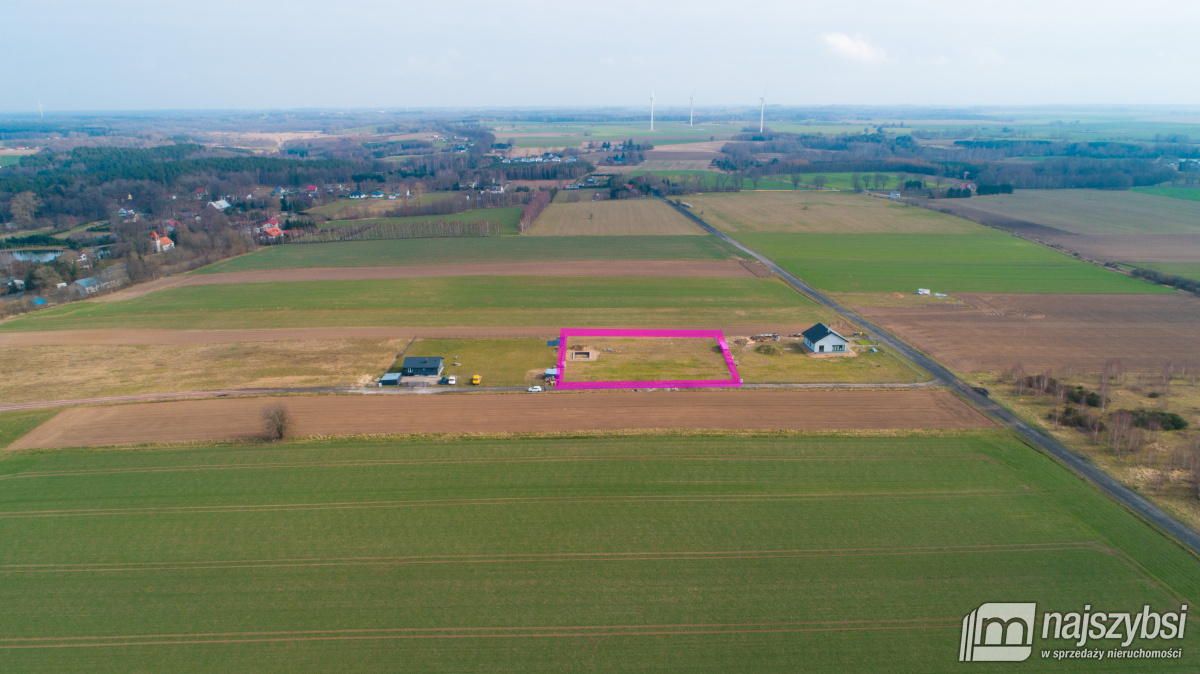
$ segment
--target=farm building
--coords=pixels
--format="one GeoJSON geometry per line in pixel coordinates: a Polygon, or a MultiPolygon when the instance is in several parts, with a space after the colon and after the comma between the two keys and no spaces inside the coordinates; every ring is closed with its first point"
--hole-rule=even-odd
{"type": "Polygon", "coordinates": [[[100,283],[94,276],[77,280],[70,287],[71,292],[80,295],[86,295],[94,293],[100,290],[100,283]]]}
{"type": "Polygon", "coordinates": [[[395,386],[399,385],[401,377],[401,373],[389,373],[382,376],[379,382],[381,386],[395,386]]]}
{"type": "Polygon", "coordinates": [[[443,357],[406,357],[403,362],[401,372],[405,376],[440,376],[444,368],[443,357]]]}
{"type": "Polygon", "coordinates": [[[849,341],[823,323],[818,323],[802,333],[804,345],[814,353],[845,353],[849,341]]]}

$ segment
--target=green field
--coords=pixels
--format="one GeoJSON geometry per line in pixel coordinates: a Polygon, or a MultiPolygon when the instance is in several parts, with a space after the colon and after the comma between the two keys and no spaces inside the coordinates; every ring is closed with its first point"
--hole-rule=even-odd
{"type": "Polygon", "coordinates": [[[12,443],[30,431],[59,413],[57,408],[42,409],[0,412],[0,450],[5,449],[12,443]]]}
{"type": "Polygon", "coordinates": [[[20,162],[20,155],[12,155],[4,154],[0,156],[0,167],[18,165],[20,162]]]}
{"type": "Polygon", "coordinates": [[[1200,201],[1200,188],[1146,187],[1136,187],[1129,190],[1136,193],[1167,197],[1192,201],[1200,201]]]}
{"type": "Polygon", "coordinates": [[[1154,195],[1129,191],[1083,190],[1018,190],[1014,194],[986,196],[965,200],[964,205],[975,209],[1028,221],[1083,235],[1194,234],[1200,233],[1200,203],[1183,199],[1163,199],[1154,195]]]}
{"type": "MultiPolygon", "coordinates": [[[[483,384],[489,386],[522,386],[543,383],[545,369],[555,367],[557,360],[557,350],[546,346],[547,340],[543,339],[421,339],[413,342],[404,354],[405,357],[440,356],[444,358],[445,376],[456,375],[460,386],[468,384],[469,377],[476,374],[481,375],[483,384]],[[455,361],[462,364],[455,367],[455,361]]],[[[388,371],[395,372],[400,371],[402,358],[388,371]]]]}
{"type": "Polygon", "coordinates": [[[322,216],[330,218],[336,218],[345,211],[351,209],[358,209],[380,214],[387,210],[399,209],[406,204],[425,205],[435,203],[451,197],[453,193],[447,192],[435,192],[422,195],[420,199],[389,200],[385,199],[363,199],[359,200],[339,199],[313,207],[305,211],[305,215],[314,216],[322,216]]]}
{"type": "Polygon", "coordinates": [[[515,235],[519,233],[518,226],[522,207],[512,207],[468,210],[461,213],[445,215],[413,216],[390,218],[376,218],[349,220],[334,220],[322,225],[322,229],[352,226],[359,226],[382,223],[405,223],[435,221],[466,222],[490,222],[500,224],[504,235],[515,235]]]}
{"type": "Polygon", "coordinates": [[[549,264],[579,260],[630,259],[686,259],[715,260],[733,257],[732,248],[713,236],[665,236],[495,237],[473,238],[388,240],[273,246],[207,266],[194,273],[214,273],[245,270],[336,266],[360,266],[450,263],[487,263],[541,261],[549,264]]]}
{"type": "Polygon", "coordinates": [[[1140,263],[1135,266],[1157,271],[1163,273],[1198,280],[1200,280],[1200,263],[1183,263],[1143,264],[1140,263]]]}
{"type": "Polygon", "coordinates": [[[473,326],[594,326],[810,324],[829,314],[777,280],[754,278],[634,278],[473,276],[386,280],[232,284],[173,288],[122,301],[73,303],[26,315],[0,325],[0,330],[13,331],[103,328],[230,329],[336,326],[397,326],[420,327],[473,326]]]}
{"type": "MultiPolygon", "coordinates": [[[[985,601],[1036,601],[1038,612],[1171,610],[1200,601],[1200,562],[1043,455],[997,431],[938,435],[878,437],[724,435],[305,442],[185,447],[170,450],[17,452],[0,460],[0,634],[0,671],[748,671],[956,672],[962,618],[985,601]]],[[[1076,671],[1196,671],[1200,631],[1189,629],[1185,640],[1135,640],[1129,648],[1182,647],[1180,660],[1087,662],[1076,671]]],[[[1062,670],[1064,664],[1041,660],[1040,649],[1073,648],[1073,640],[1042,639],[1025,665],[971,666],[981,671],[1062,670]]],[[[1113,641],[1091,641],[1089,647],[1115,648],[1113,641]]]]}
{"type": "Polygon", "coordinates": [[[737,234],[737,239],[818,288],[844,292],[915,292],[918,287],[941,292],[1052,293],[1156,293],[1173,291],[1088,264],[1011,235],[983,229],[976,235],[936,234],[737,234]]]}
{"type": "Polygon", "coordinates": [[[714,171],[696,170],[635,170],[625,174],[631,177],[642,175],[652,175],[669,180],[674,183],[687,185],[691,184],[697,186],[701,189],[738,186],[741,190],[752,190],[756,189],[767,190],[796,189],[785,177],[766,177],[759,179],[757,187],[751,178],[741,178],[738,185],[738,178],[714,171]]]}

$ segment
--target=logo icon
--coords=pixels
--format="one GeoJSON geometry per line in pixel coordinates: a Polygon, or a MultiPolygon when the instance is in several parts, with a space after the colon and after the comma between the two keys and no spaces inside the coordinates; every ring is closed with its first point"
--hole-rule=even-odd
{"type": "Polygon", "coordinates": [[[1002,661],[1017,662],[1026,660],[1032,654],[1032,642],[1036,611],[1036,603],[985,603],[964,618],[961,632],[959,662],[998,662],[1002,661]]]}

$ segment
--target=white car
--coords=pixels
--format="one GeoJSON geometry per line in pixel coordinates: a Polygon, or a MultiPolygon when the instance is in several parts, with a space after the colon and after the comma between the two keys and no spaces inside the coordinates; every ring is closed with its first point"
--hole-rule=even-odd
{"type": "Polygon", "coordinates": [[[456,385],[457,380],[456,376],[449,376],[447,379],[447,385],[456,385]]]}
{"type": "Polygon", "coordinates": [[[541,392],[543,391],[543,387],[539,386],[533,386],[529,388],[528,387],[527,391],[532,393],[541,392]]]}

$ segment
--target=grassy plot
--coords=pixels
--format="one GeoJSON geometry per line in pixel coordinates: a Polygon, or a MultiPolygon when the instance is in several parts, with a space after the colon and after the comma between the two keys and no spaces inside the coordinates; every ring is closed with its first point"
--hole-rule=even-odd
{"type": "Polygon", "coordinates": [[[1129,190],[1132,192],[1151,195],[1167,197],[1191,201],[1200,201],[1200,188],[1192,187],[1179,188],[1175,187],[1136,187],[1129,190]]]}
{"type": "Polygon", "coordinates": [[[688,235],[705,236],[706,232],[685,218],[668,205],[657,199],[628,199],[630,200],[581,201],[577,203],[551,203],[528,230],[529,235],[549,236],[562,235],[586,236],[591,235],[626,236],[647,235],[688,235]]]}
{"type": "Polygon", "coordinates": [[[574,382],[677,380],[701,379],[708,380],[728,380],[731,375],[715,339],[685,338],[629,338],[580,336],[570,338],[568,356],[565,366],[565,380],[574,382]],[[571,360],[570,353],[581,349],[590,350],[592,361],[571,360]]]}
{"type": "Polygon", "coordinates": [[[0,400],[7,402],[39,401],[187,390],[208,390],[228,388],[252,388],[350,386],[381,375],[407,341],[401,340],[342,339],[313,341],[292,340],[206,345],[185,345],[25,346],[0,348],[0,370],[7,375],[0,379],[0,400]]]}
{"type": "Polygon", "coordinates": [[[798,340],[787,339],[778,343],[731,345],[731,351],[735,359],[739,374],[746,383],[912,383],[927,380],[928,376],[899,356],[882,349],[874,353],[860,349],[854,356],[818,357],[809,356],[798,340]]]}
{"type": "Polygon", "coordinates": [[[57,414],[61,410],[55,409],[36,409],[34,410],[24,410],[0,412],[0,450],[4,449],[20,438],[57,414]]]}
{"type": "Polygon", "coordinates": [[[1173,275],[1196,280],[1200,280],[1200,263],[1174,263],[1152,264],[1142,264],[1138,263],[1136,267],[1142,267],[1166,274],[1173,275]]]}
{"type": "Polygon", "coordinates": [[[691,184],[701,189],[722,187],[727,188],[736,187],[743,190],[794,190],[795,186],[791,183],[789,178],[781,176],[763,177],[756,180],[749,178],[740,178],[715,171],[701,170],[641,170],[635,169],[625,174],[631,177],[641,175],[652,175],[679,184],[691,184]]]}
{"type": "Polygon", "coordinates": [[[390,218],[372,218],[352,220],[335,220],[324,224],[321,229],[352,227],[384,223],[393,223],[398,224],[441,221],[474,223],[475,222],[487,222],[500,224],[503,235],[514,235],[518,233],[518,224],[522,210],[521,207],[506,207],[504,208],[474,209],[455,214],[443,215],[413,216],[390,218]]]}
{"type": "Polygon", "coordinates": [[[713,236],[682,237],[678,236],[602,236],[580,237],[504,237],[373,241],[274,246],[207,266],[195,273],[212,273],[247,270],[335,266],[364,266],[406,264],[517,262],[540,261],[549,263],[579,260],[627,259],[690,259],[713,260],[733,258],[732,248],[713,236]]]}
{"type": "Polygon", "coordinates": [[[1037,223],[1077,234],[1090,235],[1186,234],[1200,234],[1200,203],[1183,199],[1163,199],[1154,195],[1129,191],[1083,190],[1019,190],[1012,195],[993,195],[965,200],[970,208],[1037,223]]]}
{"type": "Polygon", "coordinates": [[[1025,240],[998,232],[983,230],[974,235],[839,234],[802,234],[750,233],[736,235],[739,240],[820,289],[848,292],[914,292],[918,288],[929,288],[939,292],[1058,293],[1157,293],[1171,290],[1084,263],[1025,240]]]}
{"type": "Polygon", "coordinates": [[[305,211],[305,215],[316,215],[336,219],[344,212],[348,210],[360,210],[368,213],[380,215],[387,211],[401,208],[404,204],[424,205],[438,202],[451,197],[453,193],[447,192],[424,194],[420,199],[389,200],[385,199],[364,199],[358,200],[340,199],[311,208],[305,211]]]}
{"type": "Polygon", "coordinates": [[[803,324],[828,314],[775,279],[632,278],[477,276],[363,281],[294,282],[281,284],[212,285],[174,288],[123,301],[74,303],[27,315],[0,325],[0,330],[43,330],[97,328],[144,328],[201,329],[342,326],[433,326],[690,325],[803,324]]]}
{"type": "MultiPolygon", "coordinates": [[[[455,375],[459,377],[458,385],[466,385],[471,375],[481,375],[483,384],[489,386],[520,386],[543,382],[545,369],[555,367],[558,350],[546,346],[546,340],[540,339],[418,339],[405,351],[404,356],[442,356],[445,360],[445,375],[455,375]]],[[[400,370],[401,362],[399,359],[390,369],[394,372],[400,370]]]]}
{"type": "MultiPolygon", "coordinates": [[[[962,671],[957,659],[962,617],[982,603],[1000,598],[1038,602],[1038,611],[1082,611],[1085,604],[1124,611],[1177,609],[1200,598],[1200,562],[1038,452],[999,432],[894,437],[652,436],[303,443],[185,447],[169,451],[67,451],[9,454],[0,464],[0,537],[1,669],[5,671],[164,670],[246,671],[281,662],[290,671],[409,669],[427,671],[572,671],[583,670],[783,671],[803,665],[815,671],[962,671]]],[[[1181,660],[1155,661],[1155,671],[1194,671],[1200,633],[1188,629],[1181,660]]],[[[1038,648],[1069,648],[1068,641],[1039,640],[1026,669],[1060,669],[1062,664],[1041,660],[1038,648]]],[[[1112,659],[1108,670],[1145,671],[1142,661],[1112,659]]],[[[1138,639],[1131,648],[1164,648],[1168,643],[1138,639]]]]}
{"type": "Polygon", "coordinates": [[[704,220],[727,233],[777,232],[800,233],[976,233],[988,231],[981,226],[957,217],[861,194],[805,191],[790,192],[718,193],[689,196],[685,199],[704,220]]]}

